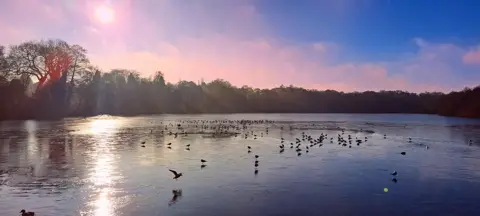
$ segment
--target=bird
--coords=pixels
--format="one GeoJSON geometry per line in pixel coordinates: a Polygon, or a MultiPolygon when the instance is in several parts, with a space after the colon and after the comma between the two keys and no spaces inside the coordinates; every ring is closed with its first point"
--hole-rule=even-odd
{"type": "Polygon", "coordinates": [[[190,144],[185,145],[188,147],[190,147],[190,144]]]}
{"type": "Polygon", "coordinates": [[[145,144],[146,142],[147,141],[142,141],[142,144],[145,144]]]}
{"type": "Polygon", "coordinates": [[[406,155],[406,152],[402,152],[399,154],[406,155]]]}
{"type": "Polygon", "coordinates": [[[254,174],[257,175],[258,173],[258,169],[255,169],[254,174]]]}
{"type": "Polygon", "coordinates": [[[201,165],[201,169],[205,168],[207,165],[203,164],[201,165]]]}
{"type": "Polygon", "coordinates": [[[21,216],[33,216],[36,214],[33,212],[25,212],[27,211],[23,209],[19,212],[23,215],[21,216]]]}
{"type": "Polygon", "coordinates": [[[255,158],[258,159],[260,157],[257,155],[255,155],[255,158]]]}
{"type": "Polygon", "coordinates": [[[173,143],[169,143],[167,145],[169,146],[173,143]]]}
{"type": "Polygon", "coordinates": [[[208,162],[206,160],[202,159],[201,158],[201,163],[203,163],[208,162]]]}
{"type": "Polygon", "coordinates": [[[247,146],[247,147],[250,151],[251,147],[251,146],[247,146]]]}
{"type": "Polygon", "coordinates": [[[395,171],[391,173],[391,175],[396,176],[397,175],[397,171],[395,171]]]}
{"type": "Polygon", "coordinates": [[[145,145],[140,146],[143,147],[145,147],[145,145]]]}
{"type": "Polygon", "coordinates": [[[397,183],[398,180],[396,178],[392,178],[392,181],[395,183],[397,183]]]}
{"type": "Polygon", "coordinates": [[[174,174],[174,178],[172,178],[176,180],[183,175],[182,173],[178,173],[177,171],[170,169],[168,170],[174,174]]]}

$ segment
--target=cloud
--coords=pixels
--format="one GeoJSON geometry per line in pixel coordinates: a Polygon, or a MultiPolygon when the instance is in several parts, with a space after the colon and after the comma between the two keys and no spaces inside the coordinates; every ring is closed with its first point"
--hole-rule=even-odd
{"type": "Polygon", "coordinates": [[[463,57],[463,62],[466,64],[476,65],[480,65],[480,48],[478,48],[473,50],[472,50],[466,53],[463,57]]]}
{"type": "MultiPolygon", "coordinates": [[[[421,38],[414,38],[418,50],[409,56],[399,52],[400,60],[385,62],[350,62],[342,59],[342,53],[348,52],[348,48],[332,41],[318,41],[314,43],[298,43],[294,41],[287,41],[273,34],[268,24],[254,5],[253,0],[231,1],[187,1],[183,4],[173,0],[143,1],[117,0],[113,6],[118,16],[115,25],[102,25],[91,18],[91,13],[99,1],[84,1],[82,5],[52,4],[53,1],[25,0],[43,6],[47,5],[48,14],[31,8],[23,9],[34,16],[35,20],[0,24],[7,29],[7,36],[0,36],[1,43],[16,43],[28,39],[36,39],[47,36],[61,38],[73,43],[77,43],[87,48],[92,62],[105,70],[120,68],[135,69],[147,77],[158,70],[164,71],[167,81],[176,82],[182,79],[196,81],[203,79],[209,81],[218,78],[225,79],[238,86],[246,85],[262,88],[269,88],[281,85],[293,85],[317,89],[334,89],[344,91],[384,90],[435,91],[446,91],[462,88],[466,85],[478,85],[473,80],[480,80],[478,72],[464,65],[480,59],[473,52],[452,44],[435,44],[421,38]],[[467,73],[457,73],[461,70],[467,73]]],[[[2,20],[13,20],[16,15],[9,16],[2,15],[2,20]]],[[[17,6],[8,6],[20,10],[17,6]]]]}

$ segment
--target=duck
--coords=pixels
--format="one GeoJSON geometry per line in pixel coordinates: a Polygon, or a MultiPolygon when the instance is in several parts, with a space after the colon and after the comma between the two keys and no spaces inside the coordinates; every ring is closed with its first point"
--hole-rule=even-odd
{"type": "Polygon", "coordinates": [[[403,155],[406,155],[406,152],[402,152],[399,154],[403,155]]]}
{"type": "Polygon", "coordinates": [[[397,175],[397,171],[395,171],[391,173],[391,175],[396,176],[397,175]]]}
{"type": "Polygon", "coordinates": [[[36,214],[33,212],[27,212],[27,211],[23,209],[19,212],[23,215],[21,216],[33,216],[36,214]]]}
{"type": "Polygon", "coordinates": [[[201,160],[202,165],[203,163],[208,162],[206,160],[202,159],[201,160]]]}

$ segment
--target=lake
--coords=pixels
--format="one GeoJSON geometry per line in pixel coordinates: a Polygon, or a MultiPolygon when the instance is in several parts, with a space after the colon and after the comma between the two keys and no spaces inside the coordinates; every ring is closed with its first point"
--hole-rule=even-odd
{"type": "Polygon", "coordinates": [[[0,122],[0,215],[17,215],[20,210],[34,211],[38,215],[94,215],[98,216],[121,215],[210,215],[217,216],[254,215],[480,215],[479,193],[480,189],[480,120],[443,117],[431,115],[355,114],[233,114],[229,115],[170,115],[127,117],[100,116],[87,118],[73,118],[60,121],[16,121],[0,122]],[[353,144],[339,145],[338,135],[345,141],[350,136],[353,144]],[[176,181],[168,168],[184,173],[176,181]],[[238,120],[267,120],[242,124],[238,120]],[[258,167],[254,167],[255,155],[259,155],[258,167]],[[210,134],[215,131],[229,131],[222,134],[210,134]],[[300,143],[300,157],[297,151],[297,142],[300,143]],[[283,137],[285,149],[280,153],[283,137]],[[321,145],[318,140],[321,135],[324,139],[321,145]],[[207,161],[202,167],[201,158],[207,161]]]}

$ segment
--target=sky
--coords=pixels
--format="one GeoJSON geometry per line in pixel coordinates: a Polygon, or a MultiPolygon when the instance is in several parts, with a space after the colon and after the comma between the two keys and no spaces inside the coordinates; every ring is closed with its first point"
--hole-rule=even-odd
{"type": "Polygon", "coordinates": [[[270,88],[282,85],[292,85],[319,90],[332,89],[341,91],[392,90],[403,90],[415,92],[460,90],[466,87],[473,87],[480,84],[480,7],[480,1],[470,0],[2,0],[0,4],[0,44],[6,46],[32,40],[56,38],[85,47],[92,63],[105,71],[117,68],[133,69],[145,76],[151,76],[156,71],[162,71],[167,81],[175,83],[180,80],[199,81],[210,81],[218,78],[226,80],[237,86],[247,85],[258,88],[270,88]]]}

